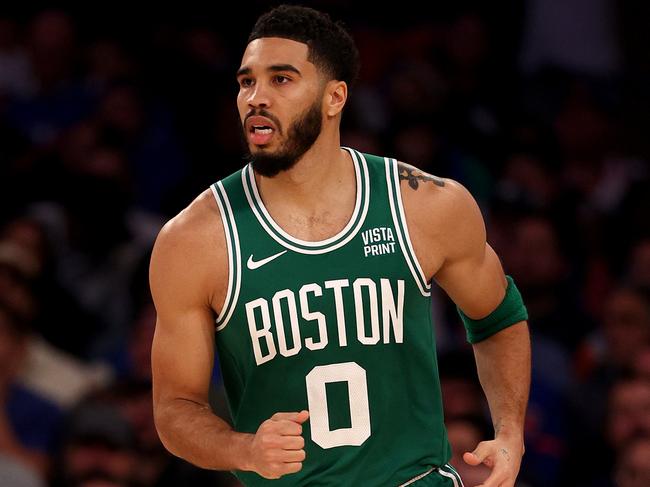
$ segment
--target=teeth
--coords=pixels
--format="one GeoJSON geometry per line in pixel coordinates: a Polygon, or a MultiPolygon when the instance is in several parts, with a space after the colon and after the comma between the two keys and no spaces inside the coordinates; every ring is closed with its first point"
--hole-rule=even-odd
{"type": "Polygon", "coordinates": [[[273,131],[272,130],[271,128],[268,128],[254,127],[255,132],[261,134],[269,134],[273,131]]]}

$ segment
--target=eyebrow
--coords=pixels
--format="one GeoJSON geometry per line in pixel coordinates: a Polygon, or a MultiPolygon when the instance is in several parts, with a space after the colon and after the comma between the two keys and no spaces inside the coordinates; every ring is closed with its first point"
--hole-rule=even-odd
{"type": "MultiPolygon", "coordinates": [[[[277,65],[272,65],[267,68],[267,71],[274,72],[285,72],[287,71],[295,73],[300,76],[302,76],[302,74],[297,68],[290,64],[275,64],[277,65]]],[[[238,77],[251,74],[252,69],[248,67],[242,67],[236,72],[236,77],[238,77]]]]}

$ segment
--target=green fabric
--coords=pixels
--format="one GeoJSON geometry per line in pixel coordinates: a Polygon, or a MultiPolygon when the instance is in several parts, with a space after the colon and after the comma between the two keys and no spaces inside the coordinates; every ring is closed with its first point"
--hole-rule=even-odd
{"type": "Polygon", "coordinates": [[[457,306],[457,309],[466,329],[467,339],[469,343],[474,344],[486,339],[498,332],[514,324],[528,319],[528,315],[527,310],[523,302],[522,297],[511,276],[506,276],[508,283],[504,298],[498,307],[487,316],[481,319],[475,320],[469,317],[457,306]]]}
{"type": "Polygon", "coordinates": [[[303,425],[306,459],[300,472],[270,481],[250,472],[235,472],[245,486],[291,486],[298,485],[375,486],[400,485],[433,467],[447,463],[451,454],[444,425],[433,323],[431,317],[430,284],[424,277],[412,251],[402,211],[396,160],[352,152],[357,178],[357,207],[345,228],[337,235],[321,242],[305,242],[288,235],[275,223],[259,197],[250,165],[212,186],[226,229],[230,266],[229,291],[217,322],[216,345],[235,430],[254,434],[262,422],[277,412],[310,409],[310,419],[303,425]]]}
{"type": "Polygon", "coordinates": [[[423,472],[424,475],[420,478],[408,484],[408,487],[463,487],[463,483],[458,473],[449,463],[430,472],[423,472]]]}

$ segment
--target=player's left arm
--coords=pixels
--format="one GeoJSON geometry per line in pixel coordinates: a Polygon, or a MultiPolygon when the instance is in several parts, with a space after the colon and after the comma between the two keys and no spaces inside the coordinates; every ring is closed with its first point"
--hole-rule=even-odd
{"type": "MultiPolygon", "coordinates": [[[[524,450],[524,420],[530,384],[530,339],[526,321],[518,321],[509,325],[506,317],[501,326],[505,327],[484,338],[479,335],[473,345],[479,377],[489,404],[495,433],[495,440],[481,442],[473,452],[464,454],[463,459],[471,465],[485,464],[492,469],[492,473],[484,483],[483,487],[512,487],[516,479],[524,450]]],[[[446,249],[444,261],[433,277],[470,320],[484,320],[495,312],[504,301],[508,284],[498,257],[486,240],[485,225],[478,206],[468,191],[459,184],[446,179],[450,202],[449,213],[452,230],[442,248],[446,249]]]]}
{"type": "Polygon", "coordinates": [[[517,306],[518,292],[513,283],[509,285],[498,257],[486,240],[485,225],[479,208],[471,194],[461,185],[452,180],[445,179],[443,185],[430,185],[429,204],[423,203],[423,209],[438,228],[430,229],[430,236],[433,247],[443,256],[437,267],[432,271],[434,280],[440,285],[464,314],[469,338],[472,343],[480,380],[488,401],[495,432],[495,440],[481,442],[473,452],[464,454],[464,460],[471,465],[486,464],[493,471],[482,487],[513,487],[518,473],[524,449],[524,420],[530,385],[530,338],[523,308],[517,306]]]}

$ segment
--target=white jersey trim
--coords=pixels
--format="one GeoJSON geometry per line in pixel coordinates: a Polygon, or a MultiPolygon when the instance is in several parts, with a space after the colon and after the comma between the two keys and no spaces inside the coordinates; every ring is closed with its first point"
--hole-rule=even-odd
{"type": "Polygon", "coordinates": [[[400,484],[399,487],[405,487],[412,484],[417,481],[423,478],[433,472],[437,470],[436,467],[431,467],[430,469],[404,483],[400,484]]]}
{"type": "Polygon", "coordinates": [[[363,155],[351,149],[345,149],[349,150],[354,162],[357,185],[355,208],[351,217],[345,228],[334,236],[322,241],[306,241],[293,237],[280,228],[270,215],[263,204],[257,189],[252,168],[249,163],[242,171],[242,181],[247,200],[257,219],[267,233],[275,240],[284,247],[302,254],[323,254],[337,249],[348,243],[351,239],[355,237],[365,220],[369,208],[370,198],[370,181],[367,163],[363,155]],[[309,247],[326,245],[341,238],[348,231],[347,236],[333,245],[317,249],[307,249],[296,246],[301,245],[309,247]],[[362,203],[361,216],[357,218],[359,207],[362,203]],[[361,174],[359,164],[363,164],[363,178],[361,174]],[[365,192],[361,188],[361,184],[365,184],[365,192]],[[356,225],[351,231],[350,229],[356,220],[356,225]],[[265,215],[259,213],[258,206],[265,215]],[[246,178],[250,179],[247,184],[246,178]],[[363,198],[360,196],[365,193],[363,198]]]}
{"type": "Polygon", "coordinates": [[[409,232],[401,194],[401,188],[397,168],[397,161],[393,158],[393,171],[395,179],[396,189],[397,195],[396,199],[398,203],[400,217],[402,221],[407,244],[417,269],[419,275],[425,285],[426,289],[430,291],[431,287],[423,271],[413,247],[409,232]]]}
{"type": "Polygon", "coordinates": [[[438,473],[444,477],[451,478],[453,483],[453,487],[464,487],[462,480],[458,474],[455,470],[450,464],[446,464],[446,465],[442,467],[438,469],[438,473]],[[452,472],[448,472],[442,469],[444,467],[448,468],[452,472]]]}
{"type": "Polygon", "coordinates": [[[219,207],[227,243],[229,268],[228,285],[225,301],[220,313],[216,320],[217,326],[216,330],[220,331],[224,329],[233,313],[239,296],[241,281],[241,263],[239,239],[237,229],[232,210],[226,191],[221,182],[211,186],[212,193],[219,207]],[[233,238],[229,235],[232,230],[233,238]]]}
{"type": "Polygon", "coordinates": [[[343,237],[348,232],[355,222],[361,206],[361,196],[363,192],[361,186],[364,182],[361,177],[359,164],[352,150],[346,149],[350,153],[353,163],[355,174],[356,187],[355,196],[355,206],[352,215],[344,228],[335,235],[324,240],[318,241],[308,241],[297,238],[289,234],[280,227],[271,216],[263,202],[259,194],[253,170],[249,163],[248,174],[255,199],[264,215],[265,219],[273,228],[278,233],[291,242],[309,247],[316,247],[332,243],[343,237]]]}
{"type": "Polygon", "coordinates": [[[431,295],[431,287],[425,278],[418,261],[413,250],[407,228],[401,198],[401,193],[399,189],[399,181],[396,170],[397,165],[394,159],[385,158],[386,180],[388,188],[390,208],[401,249],[408,266],[420,291],[423,296],[428,297],[431,295]],[[402,235],[402,226],[404,230],[404,235],[402,235]],[[397,201],[397,209],[395,202],[397,201]],[[400,226],[400,218],[402,223],[400,226]]]}

